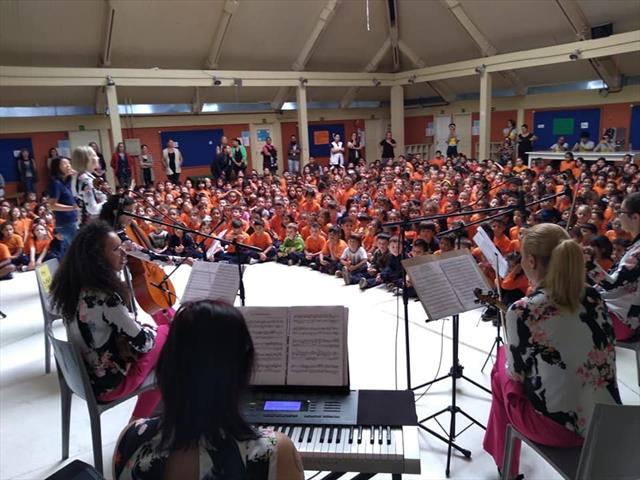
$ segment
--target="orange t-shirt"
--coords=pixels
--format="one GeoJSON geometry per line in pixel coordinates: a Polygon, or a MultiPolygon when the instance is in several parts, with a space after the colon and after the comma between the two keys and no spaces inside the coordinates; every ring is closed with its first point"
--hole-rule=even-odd
{"type": "Polygon", "coordinates": [[[20,235],[15,233],[8,239],[4,239],[0,240],[0,244],[1,243],[5,244],[8,248],[12,256],[16,254],[20,249],[24,249],[24,245],[23,240],[20,235]]]}
{"type": "Polygon", "coordinates": [[[11,254],[8,248],[4,243],[0,243],[0,261],[5,261],[11,258],[11,254]]]}
{"type": "MultiPolygon", "coordinates": [[[[247,243],[249,236],[244,232],[242,232],[236,236],[232,230],[228,231],[223,239],[229,241],[233,241],[235,236],[235,240],[240,243],[247,243]]],[[[229,244],[227,248],[227,253],[235,253],[236,249],[234,244],[229,244]]]]}
{"type": "Polygon", "coordinates": [[[324,249],[326,244],[326,240],[320,236],[314,239],[314,238],[310,236],[305,241],[305,250],[311,253],[316,253],[320,252],[324,249]]]}
{"type": "Polygon", "coordinates": [[[52,239],[46,238],[41,240],[33,239],[35,238],[30,238],[27,243],[25,250],[30,252],[31,248],[35,246],[35,251],[36,255],[40,255],[44,250],[44,249],[48,247],[52,239]]]}
{"type": "Polygon", "coordinates": [[[270,235],[265,231],[261,233],[255,232],[249,237],[249,243],[254,246],[263,250],[267,249],[268,247],[272,245],[272,240],[270,235]]]}
{"type": "Polygon", "coordinates": [[[529,282],[525,274],[522,273],[517,276],[513,276],[513,272],[509,272],[506,277],[502,280],[501,285],[502,288],[508,290],[513,290],[517,289],[526,295],[529,287],[529,282]]]}
{"type": "Polygon", "coordinates": [[[347,247],[347,243],[340,239],[337,244],[332,245],[328,240],[322,250],[322,254],[325,256],[329,256],[337,261],[342,255],[342,254],[347,247]]]}

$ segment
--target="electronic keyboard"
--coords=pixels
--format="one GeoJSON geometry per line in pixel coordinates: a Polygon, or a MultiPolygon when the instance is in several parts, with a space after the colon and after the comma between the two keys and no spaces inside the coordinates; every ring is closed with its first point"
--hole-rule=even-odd
{"type": "Polygon", "coordinates": [[[354,390],[342,393],[316,393],[272,391],[253,391],[245,405],[244,411],[247,421],[256,427],[271,428],[285,434],[291,439],[301,456],[305,470],[314,470],[338,472],[385,473],[398,474],[420,474],[420,453],[417,420],[413,394],[409,391],[354,390]]]}

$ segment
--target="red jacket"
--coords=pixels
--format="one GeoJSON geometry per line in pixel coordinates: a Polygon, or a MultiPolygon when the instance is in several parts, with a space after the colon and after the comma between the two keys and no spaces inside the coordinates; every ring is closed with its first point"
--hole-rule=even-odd
{"type": "MultiPolygon", "coordinates": [[[[113,153],[112,155],[110,164],[116,176],[118,175],[119,157],[118,153],[113,153]]],[[[131,156],[129,154],[125,153],[125,157],[132,175],[134,174],[134,163],[131,156]]]]}

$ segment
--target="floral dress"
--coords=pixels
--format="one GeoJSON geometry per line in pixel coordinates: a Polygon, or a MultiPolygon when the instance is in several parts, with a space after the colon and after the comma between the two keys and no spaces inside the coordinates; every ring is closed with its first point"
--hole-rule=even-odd
{"type": "MultiPolygon", "coordinates": [[[[256,439],[240,441],[227,437],[222,445],[214,447],[204,440],[200,441],[199,456],[199,480],[275,480],[277,472],[277,440],[275,432],[271,429],[258,429],[256,439]]],[[[165,477],[165,470],[170,451],[160,447],[161,439],[161,419],[158,417],[149,419],[141,419],[134,422],[123,432],[115,449],[114,464],[115,480],[138,480],[161,479],[165,477]]]]}
{"type": "Polygon", "coordinates": [[[634,242],[628,249],[625,254],[609,274],[596,267],[589,272],[590,278],[597,283],[597,288],[606,302],[609,309],[621,322],[631,329],[640,330],[640,238],[636,238],[634,242]]]}
{"type": "Polygon", "coordinates": [[[581,436],[585,436],[596,403],[621,404],[616,377],[614,333],[605,303],[594,288],[587,287],[580,309],[577,313],[570,313],[560,309],[547,295],[544,289],[539,289],[530,295],[515,302],[507,313],[507,368],[510,379],[523,383],[525,394],[537,411],[581,436]]]}
{"type": "Polygon", "coordinates": [[[70,339],[80,350],[86,365],[94,392],[97,397],[109,392],[119,386],[126,376],[131,363],[122,345],[128,343],[132,352],[143,353],[149,352],[155,346],[155,330],[150,326],[139,323],[118,294],[83,289],[81,292],[75,321],[69,324],[68,331],[70,339]]]}

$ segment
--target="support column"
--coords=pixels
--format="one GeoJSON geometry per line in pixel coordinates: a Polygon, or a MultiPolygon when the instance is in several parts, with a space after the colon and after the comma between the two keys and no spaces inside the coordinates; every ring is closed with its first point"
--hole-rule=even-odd
{"type": "Polygon", "coordinates": [[[484,71],[480,74],[480,114],[479,112],[480,129],[478,159],[483,160],[489,158],[490,152],[491,113],[492,96],[491,73],[484,71]]]}
{"type": "Polygon", "coordinates": [[[118,107],[117,93],[115,85],[109,85],[105,87],[105,91],[107,99],[107,103],[109,110],[109,116],[111,132],[112,147],[115,152],[117,144],[123,141],[121,123],[118,107]]]}
{"type": "MultiPolygon", "coordinates": [[[[516,125],[518,129],[519,131],[521,126],[521,125],[525,123],[525,112],[524,108],[520,106],[517,110],[517,114],[516,125]]],[[[531,125],[529,125],[529,129],[533,132],[533,129],[531,125]]]]}
{"type": "Polygon", "coordinates": [[[310,150],[309,149],[308,121],[307,102],[307,97],[306,86],[301,85],[297,87],[296,97],[297,101],[298,138],[299,143],[301,147],[301,169],[309,163],[310,150]]]}
{"type": "Polygon", "coordinates": [[[399,85],[395,85],[391,87],[390,98],[391,129],[393,137],[396,141],[395,155],[405,155],[405,149],[404,118],[404,97],[403,86],[399,85]]]}

